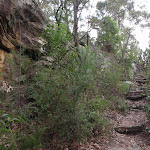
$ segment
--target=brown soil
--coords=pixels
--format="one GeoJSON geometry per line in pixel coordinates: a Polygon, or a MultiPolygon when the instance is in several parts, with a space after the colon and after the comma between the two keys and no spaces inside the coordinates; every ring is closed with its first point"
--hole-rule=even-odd
{"type": "MultiPolygon", "coordinates": [[[[92,142],[88,142],[80,147],[79,150],[117,150],[117,148],[123,148],[126,150],[131,150],[129,149],[136,150],[138,149],[132,149],[136,146],[137,146],[142,150],[150,150],[150,140],[149,142],[150,137],[150,133],[145,132],[134,134],[122,134],[118,133],[114,130],[113,129],[111,136],[111,137],[102,137],[98,139],[94,138],[90,141],[92,142]]],[[[107,112],[108,119],[109,119],[113,127],[126,127],[135,126],[137,125],[144,124],[149,127],[150,127],[150,122],[149,122],[147,117],[146,116],[146,112],[142,111],[144,110],[134,109],[130,109],[127,114],[122,114],[116,111],[113,111],[107,112]]],[[[144,98],[143,100],[136,102],[127,100],[126,102],[129,107],[133,107],[142,106],[146,104],[146,100],[144,98]]]]}

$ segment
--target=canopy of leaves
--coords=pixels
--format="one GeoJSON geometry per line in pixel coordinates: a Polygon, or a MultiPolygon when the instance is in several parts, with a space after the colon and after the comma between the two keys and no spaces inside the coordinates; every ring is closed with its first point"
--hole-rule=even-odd
{"type": "Polygon", "coordinates": [[[119,30],[115,21],[110,17],[104,17],[100,23],[100,25],[99,23],[100,29],[98,33],[97,43],[100,45],[103,50],[106,50],[110,52],[110,51],[113,52],[117,50],[118,50],[119,47],[119,43],[121,39],[121,36],[119,34],[119,30]]]}

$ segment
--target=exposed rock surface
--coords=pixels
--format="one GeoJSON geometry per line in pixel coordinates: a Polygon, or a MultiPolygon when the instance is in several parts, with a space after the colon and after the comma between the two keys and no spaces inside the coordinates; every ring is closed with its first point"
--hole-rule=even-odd
{"type": "Polygon", "coordinates": [[[37,53],[39,48],[39,35],[43,29],[45,24],[45,19],[43,13],[37,4],[35,0],[0,0],[0,55],[1,53],[0,66],[4,67],[3,66],[3,62],[5,57],[5,53],[3,51],[7,52],[11,52],[12,50],[16,50],[20,48],[20,46],[26,49],[26,51],[31,57],[36,58],[37,53]]]}
{"type": "Polygon", "coordinates": [[[143,124],[141,125],[137,125],[129,127],[116,127],[115,129],[118,133],[125,134],[132,133],[132,134],[141,132],[145,130],[145,126],[143,124]]]}
{"type": "Polygon", "coordinates": [[[50,67],[54,61],[55,60],[51,57],[47,56],[44,56],[40,58],[42,59],[38,61],[37,64],[41,66],[45,66],[50,67]]]}
{"type": "MultiPolygon", "coordinates": [[[[4,67],[5,54],[5,52],[1,50],[0,51],[0,71],[1,73],[4,67]]],[[[0,79],[1,81],[1,76],[0,79]]]]}

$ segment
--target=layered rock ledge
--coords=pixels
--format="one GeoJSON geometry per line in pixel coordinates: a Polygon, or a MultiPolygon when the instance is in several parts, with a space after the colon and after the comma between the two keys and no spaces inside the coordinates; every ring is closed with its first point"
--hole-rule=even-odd
{"type": "Polygon", "coordinates": [[[39,46],[41,42],[39,36],[39,35],[42,31],[44,29],[45,23],[45,18],[43,13],[39,6],[37,5],[36,0],[1,0],[0,3],[0,67],[3,68],[4,58],[5,60],[5,54],[6,52],[10,52],[15,50],[19,50],[20,47],[24,48],[27,54],[31,56],[32,58],[36,59],[39,50],[39,46]]]}

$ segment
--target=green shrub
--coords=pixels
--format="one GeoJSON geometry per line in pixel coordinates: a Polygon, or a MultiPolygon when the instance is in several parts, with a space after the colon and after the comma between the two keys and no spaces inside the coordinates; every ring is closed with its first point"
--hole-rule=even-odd
{"type": "Polygon", "coordinates": [[[109,97],[109,95],[118,95],[119,93],[118,87],[117,86],[121,79],[121,76],[122,72],[120,68],[119,69],[118,65],[114,64],[110,66],[110,67],[102,69],[103,70],[99,70],[98,74],[100,75],[96,77],[97,86],[99,93],[105,97],[109,97]]]}
{"type": "Polygon", "coordinates": [[[131,87],[131,84],[124,82],[123,82],[119,84],[118,83],[119,89],[121,92],[121,93],[126,94],[128,93],[131,87]]]}
{"type": "Polygon", "coordinates": [[[117,53],[118,49],[119,51],[120,46],[119,44],[121,40],[121,36],[119,34],[119,29],[115,20],[110,17],[105,17],[103,18],[102,19],[100,25],[99,23],[100,30],[98,32],[97,43],[102,49],[103,50],[114,53],[117,53]]]}
{"type": "Polygon", "coordinates": [[[70,35],[67,35],[65,26],[61,24],[61,27],[55,26],[48,26],[48,29],[45,31],[44,36],[47,40],[46,49],[48,55],[53,57],[55,60],[51,66],[42,66],[37,63],[30,70],[28,66],[32,65],[32,61],[25,57],[23,57],[22,63],[22,74],[26,74],[25,79],[20,84],[13,83],[17,86],[15,96],[11,95],[13,99],[19,103],[22,94],[26,100],[32,99],[33,102],[23,104],[22,109],[18,109],[18,113],[25,119],[28,125],[24,129],[23,137],[18,138],[17,142],[19,149],[34,149],[46,147],[50,147],[53,149],[62,149],[67,146],[71,145],[84,139],[103,134],[104,130],[108,130],[109,124],[103,113],[110,103],[114,104],[117,103],[112,97],[118,94],[119,91],[117,86],[121,78],[122,70],[119,65],[110,60],[111,66],[104,68],[102,65],[106,63],[98,59],[98,53],[92,51],[88,48],[80,48],[79,53],[78,53],[72,48],[67,50],[67,43],[70,39],[70,35]],[[31,73],[27,71],[35,72],[30,82],[27,79],[27,75],[31,73]],[[17,88],[21,86],[24,90],[17,88]],[[17,90],[19,89],[19,93],[17,95],[17,90]]]}
{"type": "Polygon", "coordinates": [[[17,115],[10,114],[6,114],[4,111],[0,111],[0,149],[7,150],[14,150],[18,148],[18,146],[17,142],[18,138],[17,133],[18,135],[18,131],[19,130],[15,129],[15,125],[16,127],[18,123],[24,122],[24,119],[21,117],[17,115]]]}
{"type": "Polygon", "coordinates": [[[82,49],[80,53],[81,59],[80,63],[78,56],[72,52],[67,54],[64,58],[65,61],[60,64],[55,66],[55,69],[44,67],[36,69],[36,75],[34,79],[33,83],[39,83],[32,86],[28,91],[30,95],[29,98],[35,99],[35,102],[30,104],[26,105],[22,111],[23,117],[31,121],[37,120],[41,123],[41,128],[45,130],[42,137],[51,137],[49,143],[51,143],[55,139],[56,146],[60,140],[66,142],[70,143],[73,141],[80,141],[86,137],[90,137],[94,134],[98,135],[103,133],[104,126],[108,124],[105,118],[102,113],[105,109],[107,104],[104,99],[99,96],[95,97],[95,81],[97,77],[97,71],[99,71],[96,67],[98,66],[98,62],[95,53],[91,51],[87,48],[88,49],[82,49]]]}
{"type": "Polygon", "coordinates": [[[45,31],[42,36],[47,40],[47,45],[46,43],[45,48],[49,56],[52,56],[56,61],[58,63],[61,61],[68,52],[69,50],[67,48],[68,45],[67,44],[71,41],[72,37],[71,34],[68,33],[67,26],[64,24],[60,24],[60,26],[53,24],[55,25],[47,25],[47,29],[45,31]]]}
{"type": "Polygon", "coordinates": [[[32,134],[28,134],[27,136],[27,134],[21,137],[20,138],[18,141],[18,149],[21,150],[27,150],[27,149],[31,150],[35,149],[40,148],[42,147],[41,142],[43,134],[43,132],[41,128],[36,128],[34,133],[32,134]]]}
{"type": "Polygon", "coordinates": [[[123,99],[118,96],[113,96],[113,95],[110,97],[108,98],[112,100],[110,101],[109,102],[109,107],[111,110],[115,110],[121,112],[121,113],[125,113],[128,111],[126,110],[130,110],[129,109],[126,103],[125,104],[125,99],[123,99]]]}
{"type": "MultiPolygon", "coordinates": [[[[102,68],[103,63],[99,61],[96,52],[92,52],[89,48],[81,48],[79,52],[80,56],[80,60],[77,55],[73,50],[63,55],[63,59],[58,63],[54,64],[50,67],[42,66],[34,65],[35,69],[34,70],[35,73],[30,84],[26,80],[20,84],[23,86],[28,87],[27,90],[20,92],[27,97],[26,98],[34,100],[34,102],[31,102],[24,105],[22,109],[19,109],[19,113],[26,121],[32,128],[24,127],[24,137],[18,138],[17,144],[20,149],[36,149],[42,147],[51,147],[54,149],[62,149],[67,145],[72,145],[71,143],[82,141],[83,139],[92,137],[93,136],[97,136],[109,131],[110,125],[107,120],[103,113],[109,105],[110,101],[114,104],[116,102],[110,97],[116,94],[116,90],[119,90],[116,87],[120,79],[121,69],[116,65],[114,65],[110,68],[102,68]]],[[[12,98],[18,98],[16,95],[12,98]]],[[[27,60],[25,63],[31,62],[27,60]]]]}

